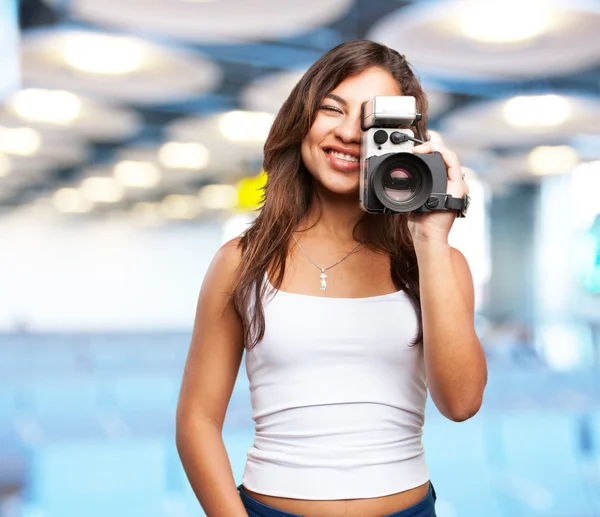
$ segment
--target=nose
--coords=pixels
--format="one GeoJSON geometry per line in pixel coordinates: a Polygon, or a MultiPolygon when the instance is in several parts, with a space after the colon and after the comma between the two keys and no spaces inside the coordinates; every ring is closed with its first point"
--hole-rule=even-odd
{"type": "Polygon", "coordinates": [[[342,118],[335,130],[335,135],[341,139],[345,143],[360,143],[361,136],[360,119],[359,115],[349,116],[349,115],[342,118]]]}

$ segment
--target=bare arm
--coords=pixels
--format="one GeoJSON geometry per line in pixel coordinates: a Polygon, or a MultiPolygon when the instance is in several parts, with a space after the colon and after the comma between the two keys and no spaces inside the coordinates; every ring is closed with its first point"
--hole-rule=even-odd
{"type": "Polygon", "coordinates": [[[240,498],[222,436],[223,423],[243,355],[243,335],[240,319],[234,307],[228,300],[228,293],[231,289],[241,254],[237,246],[239,239],[234,239],[219,249],[206,274],[199,296],[192,338],[183,376],[176,417],[176,444],[184,469],[192,487],[207,517],[247,517],[247,513],[240,498]]]}
{"type": "MultiPolygon", "coordinates": [[[[443,415],[454,421],[463,421],[475,415],[481,406],[484,390],[487,383],[487,367],[485,355],[474,328],[474,285],[468,264],[462,253],[450,246],[447,238],[456,218],[456,213],[441,211],[427,214],[412,214],[409,218],[409,227],[415,248],[419,270],[425,365],[432,400],[443,415]]],[[[412,148],[416,154],[436,152],[441,154],[447,169],[447,193],[460,199],[469,193],[469,188],[462,175],[462,168],[455,153],[430,141],[412,148]]]]}
{"type": "Polygon", "coordinates": [[[468,264],[462,253],[446,244],[434,243],[419,243],[418,258],[424,337],[424,353],[428,382],[432,399],[442,414],[453,421],[463,421],[475,415],[481,406],[485,386],[487,382],[487,366],[484,353],[474,328],[474,290],[472,278],[468,264]]]}

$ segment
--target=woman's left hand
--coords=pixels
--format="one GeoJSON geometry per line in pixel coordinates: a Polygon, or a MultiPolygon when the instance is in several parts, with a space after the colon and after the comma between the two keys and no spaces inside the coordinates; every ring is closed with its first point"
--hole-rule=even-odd
{"type": "MultiPolygon", "coordinates": [[[[415,245],[426,242],[435,242],[448,243],[448,235],[456,217],[456,211],[434,211],[426,213],[410,212],[408,225],[415,245]]],[[[413,148],[413,154],[423,154],[435,152],[440,153],[446,166],[448,179],[446,192],[454,197],[462,198],[469,194],[469,188],[464,179],[461,166],[457,157],[452,151],[438,144],[428,141],[413,148]]]]}

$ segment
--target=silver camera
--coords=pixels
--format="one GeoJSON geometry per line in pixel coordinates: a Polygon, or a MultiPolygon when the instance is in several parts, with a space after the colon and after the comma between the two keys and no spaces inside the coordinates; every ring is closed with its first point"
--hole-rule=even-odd
{"type": "Polygon", "coordinates": [[[464,217],[468,206],[469,198],[459,199],[447,194],[447,172],[445,164],[440,153],[436,152],[428,154],[413,154],[412,150],[415,143],[424,143],[414,137],[413,131],[409,128],[421,119],[421,115],[416,111],[416,99],[411,96],[377,96],[362,105],[361,126],[363,132],[361,144],[360,205],[367,213],[393,213],[426,212],[434,210],[456,210],[459,216],[464,217]]]}

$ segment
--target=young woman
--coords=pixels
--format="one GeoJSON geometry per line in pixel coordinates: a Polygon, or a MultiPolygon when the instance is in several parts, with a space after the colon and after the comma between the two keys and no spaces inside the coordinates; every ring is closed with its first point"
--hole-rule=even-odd
{"type": "MultiPolygon", "coordinates": [[[[190,483],[208,517],[435,517],[435,492],[430,481],[421,439],[427,390],[441,414],[454,421],[463,421],[478,413],[487,379],[486,360],[473,326],[474,292],[469,266],[461,253],[448,245],[448,234],[457,213],[448,211],[423,214],[368,214],[359,207],[359,170],[362,104],[375,96],[414,95],[423,118],[415,126],[416,137],[426,141],[426,96],[404,57],[392,49],[370,41],[352,41],[336,47],[319,59],[296,85],[277,116],[265,146],[265,169],[268,173],[264,203],[258,217],[242,237],[225,244],[214,257],[203,283],[178,406],[176,443],[190,483]],[[255,424],[254,444],[249,451],[241,486],[236,487],[222,438],[222,425],[245,348],[255,424]]],[[[414,153],[440,152],[447,167],[447,192],[460,199],[469,193],[455,154],[429,142],[414,147],[414,153]]]]}

